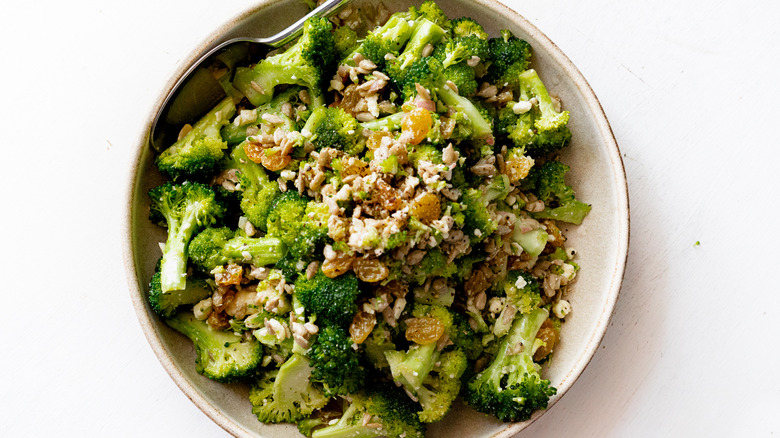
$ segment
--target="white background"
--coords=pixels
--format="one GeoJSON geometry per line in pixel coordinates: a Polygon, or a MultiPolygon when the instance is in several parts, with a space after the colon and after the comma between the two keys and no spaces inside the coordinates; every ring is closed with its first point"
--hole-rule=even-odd
{"type": "MultiPolygon", "coordinates": [[[[754,437],[780,435],[780,312],[778,215],[780,96],[780,7],[775,1],[660,0],[527,0],[506,2],[545,32],[579,67],[602,102],[623,153],[629,183],[632,223],[628,267],[613,321],[593,361],[568,394],[520,437],[655,437],[659,436],[754,437]]],[[[135,140],[151,106],[176,64],[212,30],[252,2],[245,0],[127,1],[5,2],[0,17],[2,60],[0,71],[1,192],[0,237],[3,274],[0,325],[0,436],[126,436],[221,437],[227,434],[193,406],[167,376],[145,340],[130,302],[122,258],[123,198],[135,140]]]]}

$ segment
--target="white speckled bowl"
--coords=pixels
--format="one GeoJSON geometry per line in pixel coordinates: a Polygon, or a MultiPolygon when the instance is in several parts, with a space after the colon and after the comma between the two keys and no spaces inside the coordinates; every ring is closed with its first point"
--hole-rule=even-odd
{"type": "MultiPolygon", "coordinates": [[[[505,6],[493,0],[440,0],[440,4],[450,17],[469,16],[483,24],[492,36],[505,27],[532,44],[534,51],[534,66],[552,93],[560,96],[566,109],[570,110],[573,141],[562,156],[563,161],[573,166],[568,176],[580,199],[593,205],[592,211],[580,227],[565,227],[570,246],[576,249],[581,270],[569,296],[573,309],[562,329],[561,340],[551,366],[544,368],[543,373],[559,391],[550,404],[560,399],[580,375],[593,356],[605,332],[620,289],[628,249],[629,213],[626,179],[619,150],[601,106],[585,79],[567,57],[543,34],[524,18],[505,6]]],[[[148,339],[163,366],[183,392],[207,415],[228,432],[238,437],[300,437],[294,425],[261,425],[251,412],[247,386],[217,384],[195,373],[193,344],[163,324],[151,310],[146,301],[147,285],[160,252],[157,242],[165,240],[164,230],[149,223],[147,190],[163,181],[153,165],[153,154],[147,146],[148,131],[157,107],[152,108],[138,138],[136,160],[132,165],[131,183],[127,195],[125,259],[131,293],[138,317],[148,339]]],[[[248,9],[219,29],[181,61],[178,74],[205,51],[222,41],[235,36],[265,36],[273,34],[305,13],[301,0],[265,1],[248,9]]],[[[546,411],[538,411],[528,422],[504,424],[457,404],[446,420],[429,428],[429,437],[509,437],[523,429],[546,411]]],[[[161,90],[158,106],[173,84],[172,78],[161,90]]],[[[407,8],[411,2],[391,2],[395,11],[407,8]]]]}

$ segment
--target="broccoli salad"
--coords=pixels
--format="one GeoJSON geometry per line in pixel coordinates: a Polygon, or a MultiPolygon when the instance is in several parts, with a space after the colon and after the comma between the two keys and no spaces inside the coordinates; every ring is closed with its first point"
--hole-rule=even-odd
{"type": "Polygon", "coordinates": [[[228,95],[197,122],[182,126],[177,139],[156,157],[155,164],[168,181],[150,191],[150,219],[168,230],[149,290],[150,306],[167,324],[194,342],[197,372],[219,382],[246,382],[251,388],[247,405],[262,423],[294,423],[305,437],[424,437],[426,425],[443,419],[458,396],[471,408],[507,422],[528,420],[535,411],[545,408],[556,390],[543,376],[543,364],[552,358],[570,303],[564,298],[579,269],[561,228],[581,223],[590,209],[564,180],[569,167],[557,157],[570,140],[569,116],[532,67],[532,47],[506,29],[491,38],[480,24],[467,17],[449,19],[433,1],[393,14],[382,4],[349,5],[334,18],[310,18],[296,42],[254,60],[246,50],[232,49],[219,55],[209,70],[228,95]]]}

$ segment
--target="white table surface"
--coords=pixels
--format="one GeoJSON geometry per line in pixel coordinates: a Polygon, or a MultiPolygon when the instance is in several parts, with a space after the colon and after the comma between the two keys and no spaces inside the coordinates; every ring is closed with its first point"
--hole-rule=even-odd
{"type": "MultiPolygon", "coordinates": [[[[779,5],[772,1],[593,0],[526,0],[506,2],[546,33],[579,67],[601,100],[621,148],[629,181],[632,224],[628,269],[612,323],[593,361],[567,395],[520,437],[754,437],[780,435],[780,290],[776,276],[780,241],[774,231],[778,222],[780,94],[779,5]]],[[[0,436],[126,436],[221,437],[227,434],[200,412],[170,380],[145,340],[129,299],[121,252],[122,202],[134,141],[152,103],[178,61],[218,25],[252,2],[245,0],[48,1],[7,3],[0,18],[2,57],[0,123],[2,135],[2,264],[7,270],[2,283],[0,383],[0,436]]]]}

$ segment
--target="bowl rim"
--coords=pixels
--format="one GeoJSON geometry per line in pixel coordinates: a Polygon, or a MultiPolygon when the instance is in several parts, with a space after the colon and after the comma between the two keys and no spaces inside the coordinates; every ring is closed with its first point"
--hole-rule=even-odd
{"type": "MultiPolygon", "coordinates": [[[[630,211],[627,180],[624,165],[618,144],[602,106],[595,93],[581,72],[556,44],[527,19],[513,9],[497,0],[471,0],[475,5],[485,7],[503,15],[539,42],[559,69],[563,70],[577,88],[594,119],[601,139],[605,144],[615,182],[619,231],[617,245],[617,259],[612,271],[607,294],[596,326],[574,365],[558,387],[558,393],[551,398],[547,409],[535,412],[530,419],[523,422],[509,423],[501,430],[493,434],[490,438],[508,438],[526,428],[555,405],[576,381],[593,358],[606,332],[618,298],[627,263],[630,232],[630,211]]],[[[200,55],[220,41],[236,24],[272,5],[275,0],[259,0],[233,16],[212,32],[177,63],[148,113],[133,146],[137,148],[128,173],[126,174],[122,246],[125,272],[133,306],[144,334],[151,347],[164,369],[179,388],[205,415],[230,434],[237,437],[256,438],[254,434],[246,430],[223,413],[203,396],[178,368],[157,334],[152,317],[146,306],[144,283],[137,277],[137,266],[133,252],[133,219],[136,207],[133,202],[136,191],[138,174],[142,163],[144,147],[138,145],[147,145],[153,118],[178,78],[200,55]]]]}

